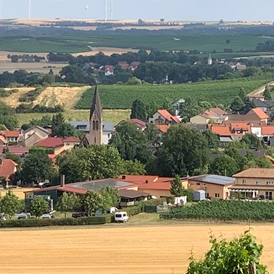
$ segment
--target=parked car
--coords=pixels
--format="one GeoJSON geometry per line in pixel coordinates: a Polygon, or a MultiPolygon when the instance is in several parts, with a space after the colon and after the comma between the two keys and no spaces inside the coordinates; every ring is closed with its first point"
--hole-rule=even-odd
{"type": "Polygon", "coordinates": [[[123,222],[123,223],[128,221],[129,217],[127,213],[125,212],[117,212],[114,214],[114,218],[115,222],[123,222]]]}
{"type": "Polygon", "coordinates": [[[86,217],[89,215],[85,212],[75,212],[73,213],[72,214],[73,219],[74,218],[86,217]]]}
{"type": "Polygon", "coordinates": [[[48,219],[55,218],[53,214],[51,213],[46,213],[42,215],[41,218],[44,219],[48,219]]]}
{"type": "Polygon", "coordinates": [[[18,219],[27,219],[32,215],[30,213],[26,213],[23,212],[19,214],[17,216],[18,219]]]}

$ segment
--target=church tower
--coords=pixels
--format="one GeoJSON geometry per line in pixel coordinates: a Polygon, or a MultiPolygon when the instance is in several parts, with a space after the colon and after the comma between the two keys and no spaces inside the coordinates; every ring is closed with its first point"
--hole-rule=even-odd
{"type": "Polygon", "coordinates": [[[92,144],[101,145],[103,142],[103,131],[102,114],[102,110],[98,91],[98,87],[96,85],[94,93],[92,105],[90,109],[89,126],[90,126],[89,133],[85,134],[80,143],[80,147],[86,147],[89,145],[94,145],[92,144]]]}
{"type": "Polygon", "coordinates": [[[102,114],[102,110],[98,91],[98,87],[96,85],[95,90],[93,97],[93,101],[92,105],[90,109],[90,118],[89,122],[90,126],[89,137],[89,144],[102,144],[103,134],[102,114]]]}

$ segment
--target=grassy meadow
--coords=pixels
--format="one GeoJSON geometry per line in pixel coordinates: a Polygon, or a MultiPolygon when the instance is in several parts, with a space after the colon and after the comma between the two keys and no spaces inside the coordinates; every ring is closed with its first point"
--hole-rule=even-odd
{"type": "MultiPolygon", "coordinates": [[[[173,101],[183,98],[189,97],[198,101],[207,101],[225,105],[230,104],[233,99],[239,93],[240,88],[244,88],[245,92],[248,93],[270,81],[268,80],[258,80],[236,79],[231,80],[202,82],[187,84],[165,85],[143,85],[139,86],[105,85],[101,85],[99,89],[102,107],[106,109],[131,109],[132,103],[135,99],[139,99],[145,102],[154,102],[159,105],[166,101],[166,100],[173,101]]],[[[90,108],[90,103],[92,100],[94,89],[88,89],[82,96],[74,108],[81,109],[86,109],[90,108]]]]}
{"type": "MultiPolygon", "coordinates": [[[[114,126],[115,125],[121,121],[121,120],[129,118],[130,114],[130,110],[126,109],[122,110],[118,110],[114,109],[112,110],[103,110],[103,121],[108,121],[113,122],[114,126]]],[[[64,116],[67,122],[68,121],[88,121],[89,119],[89,110],[68,110],[64,112],[64,116]]],[[[35,119],[41,119],[42,117],[43,116],[48,115],[52,117],[53,113],[19,113],[21,114],[16,114],[16,118],[18,119],[19,125],[26,124],[30,122],[30,120],[35,119]]]]}
{"type": "Polygon", "coordinates": [[[245,51],[254,50],[257,44],[263,42],[270,40],[274,40],[274,37],[269,37],[254,35],[175,35],[177,34],[169,35],[162,34],[156,35],[147,34],[141,35],[134,34],[128,35],[115,34],[111,35],[91,35],[87,33],[76,36],[65,36],[15,37],[0,37],[0,50],[12,52],[27,52],[31,53],[40,52],[54,52],[75,53],[91,51],[91,47],[101,47],[124,48],[147,49],[172,50],[191,50],[195,49],[206,52],[211,52],[215,50],[220,53],[223,53],[224,48],[230,48],[236,51],[245,51]],[[176,41],[172,38],[179,38],[181,40],[176,41]],[[226,42],[227,39],[231,41],[228,45],[226,42]]]}

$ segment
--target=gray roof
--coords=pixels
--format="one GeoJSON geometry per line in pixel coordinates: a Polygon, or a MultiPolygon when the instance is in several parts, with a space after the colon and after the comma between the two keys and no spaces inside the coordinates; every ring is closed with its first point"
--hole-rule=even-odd
{"type": "Polygon", "coordinates": [[[196,176],[187,178],[189,179],[189,180],[202,182],[214,184],[221,185],[230,185],[234,183],[235,182],[235,178],[225,176],[215,175],[203,175],[199,176],[196,176]]]}
{"type": "Polygon", "coordinates": [[[198,130],[202,132],[207,130],[208,128],[208,124],[188,124],[188,127],[197,129],[198,130]]]}
{"type": "Polygon", "coordinates": [[[220,142],[232,142],[232,141],[231,137],[224,137],[220,136],[219,138],[220,142]]]}
{"type": "Polygon", "coordinates": [[[272,101],[263,101],[256,99],[255,100],[254,98],[253,103],[255,107],[260,107],[269,108],[274,107],[274,102],[272,101]]]}
{"type": "MultiPolygon", "coordinates": [[[[77,129],[79,127],[85,127],[84,131],[87,131],[87,133],[90,129],[90,125],[88,121],[69,121],[68,123],[72,125],[73,126],[77,129]]],[[[103,122],[103,132],[113,132],[114,130],[114,126],[112,122],[103,122]]]]}
{"type": "Polygon", "coordinates": [[[101,190],[99,189],[106,187],[118,188],[129,187],[133,185],[130,183],[114,179],[104,179],[102,180],[97,180],[82,182],[80,182],[69,184],[69,186],[78,188],[82,188],[87,190],[89,191],[93,191],[97,192],[101,190]]]}
{"type": "Polygon", "coordinates": [[[125,189],[121,189],[120,191],[119,189],[119,195],[120,197],[129,198],[134,199],[132,198],[146,197],[151,196],[150,194],[143,192],[132,190],[125,189]]]}

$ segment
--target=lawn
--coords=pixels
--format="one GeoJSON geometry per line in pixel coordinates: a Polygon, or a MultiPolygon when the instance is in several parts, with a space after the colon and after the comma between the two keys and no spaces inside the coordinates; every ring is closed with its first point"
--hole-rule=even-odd
{"type": "Polygon", "coordinates": [[[230,48],[236,51],[245,51],[254,50],[257,44],[263,42],[270,40],[274,40],[274,37],[270,38],[256,35],[182,35],[173,34],[171,35],[161,34],[145,34],[141,35],[137,34],[116,34],[92,35],[88,33],[72,36],[45,36],[35,37],[31,36],[27,37],[0,37],[0,50],[4,50],[12,52],[27,52],[31,53],[40,52],[55,52],[74,53],[90,51],[90,47],[101,47],[124,48],[149,49],[172,50],[191,50],[196,49],[201,51],[210,52],[214,50],[218,52],[223,52],[224,48],[230,48]],[[230,40],[230,44],[226,44],[226,40],[230,40]],[[181,40],[176,41],[175,42],[174,37],[181,40]]]}
{"type": "MultiPolygon", "coordinates": [[[[233,80],[200,82],[196,83],[188,84],[164,85],[140,85],[142,86],[103,85],[99,87],[99,91],[102,105],[104,109],[127,109],[131,108],[133,100],[139,99],[146,103],[153,102],[160,105],[167,100],[171,102],[183,98],[189,97],[198,101],[204,101],[215,102],[218,104],[223,104],[227,105],[230,104],[234,97],[237,96],[241,88],[244,88],[245,92],[249,93],[260,86],[270,81],[270,80],[235,79],[233,80]]],[[[89,109],[94,90],[90,89],[83,93],[81,98],[75,107],[79,109],[89,109]]]]}
{"type": "MultiPolygon", "coordinates": [[[[129,118],[130,112],[130,110],[117,110],[113,109],[115,110],[103,110],[103,121],[109,121],[114,123],[115,126],[118,123],[122,120],[129,118]]],[[[69,110],[64,112],[65,119],[68,121],[88,121],[89,119],[89,110],[69,110]]],[[[52,116],[54,114],[46,113],[23,113],[21,114],[16,114],[19,124],[20,125],[29,123],[30,120],[35,119],[40,119],[43,115],[48,115],[52,116]]]]}

